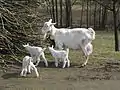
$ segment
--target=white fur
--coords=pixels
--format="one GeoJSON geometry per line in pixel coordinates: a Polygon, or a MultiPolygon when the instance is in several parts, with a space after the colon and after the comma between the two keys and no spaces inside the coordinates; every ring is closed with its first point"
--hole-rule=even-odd
{"type": "Polygon", "coordinates": [[[26,56],[23,58],[22,66],[22,70],[20,74],[22,76],[26,76],[27,72],[31,73],[31,69],[33,69],[35,72],[37,77],[39,77],[39,74],[36,67],[35,66],[32,61],[32,57],[26,56]]]}
{"type": "MultiPolygon", "coordinates": [[[[45,39],[48,32],[50,32],[51,35],[55,41],[56,47],[60,48],[58,49],[63,49],[63,46],[65,46],[69,48],[76,49],[82,49],[83,52],[86,57],[86,61],[84,62],[88,61],[89,56],[91,53],[89,55],[89,53],[86,48],[88,46],[92,49],[91,45],[90,45],[93,39],[94,41],[95,37],[95,31],[91,28],[85,29],[87,28],[75,28],[71,29],[67,28],[61,28],[59,29],[54,26],[55,24],[56,23],[52,23],[52,19],[48,20],[50,21],[44,23],[44,25],[42,29],[42,31],[44,34],[44,39],[45,39]]],[[[82,66],[86,65],[86,64],[85,62],[82,66]]]]}
{"type": "Polygon", "coordinates": [[[68,47],[66,51],[64,50],[56,50],[52,47],[48,47],[48,48],[55,60],[55,66],[58,67],[58,59],[61,59],[63,62],[63,67],[61,68],[65,68],[67,62],[67,67],[71,66],[70,65],[70,60],[68,58],[69,51],[68,47]]]}
{"type": "Polygon", "coordinates": [[[35,66],[37,66],[39,64],[40,60],[40,57],[41,55],[44,60],[46,66],[48,66],[48,63],[45,57],[44,52],[44,50],[47,48],[43,48],[43,50],[41,47],[31,46],[28,44],[27,45],[23,45],[23,47],[27,48],[26,49],[30,54],[33,59],[33,63],[34,62],[38,61],[37,62],[35,66]]]}

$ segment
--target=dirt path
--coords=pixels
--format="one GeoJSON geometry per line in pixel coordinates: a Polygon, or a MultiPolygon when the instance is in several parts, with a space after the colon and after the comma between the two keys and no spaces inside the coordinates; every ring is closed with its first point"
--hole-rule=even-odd
{"type": "Polygon", "coordinates": [[[0,90],[120,90],[120,62],[118,61],[108,61],[110,62],[105,62],[101,64],[97,65],[90,64],[90,62],[86,67],[80,68],[79,66],[75,65],[71,65],[71,67],[70,68],[66,68],[64,69],[60,68],[48,67],[49,68],[41,67],[40,69],[38,65],[38,70],[40,74],[40,76],[39,78],[35,78],[35,73],[30,74],[25,78],[20,77],[19,75],[21,68],[18,66],[14,66],[14,68],[9,68],[6,73],[3,73],[1,70],[0,77],[0,90]]]}

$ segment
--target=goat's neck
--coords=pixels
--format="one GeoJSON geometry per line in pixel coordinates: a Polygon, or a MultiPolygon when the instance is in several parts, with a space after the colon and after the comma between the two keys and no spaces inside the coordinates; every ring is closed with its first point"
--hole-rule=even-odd
{"type": "Polygon", "coordinates": [[[57,50],[51,49],[49,50],[53,53],[57,52],[55,51],[57,50]]]}
{"type": "Polygon", "coordinates": [[[53,24],[51,27],[51,35],[54,36],[56,32],[57,28],[53,27],[55,26],[53,24]]]}

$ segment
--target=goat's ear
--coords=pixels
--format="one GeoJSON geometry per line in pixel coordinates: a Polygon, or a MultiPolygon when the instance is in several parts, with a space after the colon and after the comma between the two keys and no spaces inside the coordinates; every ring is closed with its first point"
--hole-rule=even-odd
{"type": "Polygon", "coordinates": [[[50,26],[57,24],[55,23],[51,23],[50,26]]]}
{"type": "Polygon", "coordinates": [[[29,43],[26,44],[29,46],[29,43]]]}
{"type": "Polygon", "coordinates": [[[48,22],[52,23],[52,19],[51,18],[48,22]]]}
{"type": "Polygon", "coordinates": [[[53,49],[53,44],[52,47],[53,49]]]}
{"type": "Polygon", "coordinates": [[[52,25],[55,25],[57,23],[52,23],[52,25]]]}

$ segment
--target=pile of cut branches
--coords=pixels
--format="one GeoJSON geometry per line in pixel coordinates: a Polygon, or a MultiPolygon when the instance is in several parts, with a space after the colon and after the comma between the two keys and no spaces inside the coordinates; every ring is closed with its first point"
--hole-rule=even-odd
{"type": "Polygon", "coordinates": [[[14,57],[15,60],[15,57],[17,61],[16,54],[23,53],[24,53],[23,49],[22,44],[26,44],[28,42],[32,42],[33,45],[33,41],[36,45],[36,43],[40,45],[41,44],[40,35],[41,32],[38,32],[38,29],[40,29],[40,25],[42,24],[39,24],[40,22],[43,23],[44,19],[46,19],[46,15],[49,15],[45,13],[47,13],[42,6],[42,2],[41,4],[40,0],[0,0],[0,49],[1,59],[0,61],[5,58],[3,58],[2,55],[8,54],[12,54],[14,57]],[[39,9],[40,10],[42,11],[40,13],[39,9]],[[42,12],[43,9],[44,12],[42,12]]]}

